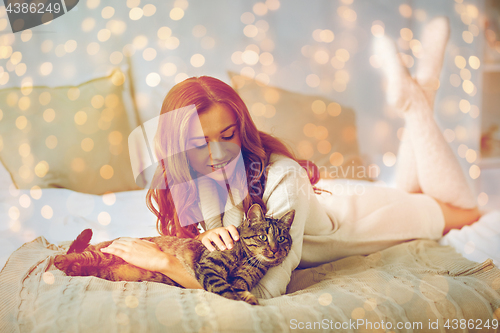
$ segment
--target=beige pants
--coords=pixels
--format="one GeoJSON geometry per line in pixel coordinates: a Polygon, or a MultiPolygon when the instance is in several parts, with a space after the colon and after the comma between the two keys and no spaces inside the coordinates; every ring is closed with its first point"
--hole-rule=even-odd
{"type": "Polygon", "coordinates": [[[321,180],[317,186],[333,193],[317,195],[318,200],[334,224],[332,232],[327,235],[304,236],[304,246],[317,255],[321,253],[324,258],[322,261],[326,262],[353,255],[366,255],[405,241],[416,239],[441,239],[444,228],[444,217],[440,207],[434,199],[424,194],[411,194],[398,189],[379,186],[363,181],[341,180],[321,180]]]}

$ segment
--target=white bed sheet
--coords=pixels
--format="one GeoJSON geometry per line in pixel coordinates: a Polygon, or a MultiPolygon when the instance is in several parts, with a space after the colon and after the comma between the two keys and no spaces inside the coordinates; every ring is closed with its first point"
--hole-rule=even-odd
{"type": "Polygon", "coordinates": [[[119,192],[114,194],[115,199],[113,204],[108,204],[112,201],[112,196],[105,197],[97,195],[85,194],[65,189],[43,189],[41,198],[36,200],[31,197],[29,190],[18,190],[11,187],[9,190],[0,189],[0,267],[3,267],[11,253],[17,249],[23,244],[40,236],[44,237],[50,242],[54,244],[74,239],[84,228],[92,228],[94,234],[92,242],[99,242],[120,237],[138,237],[157,236],[156,225],[156,217],[147,207],[145,201],[147,190],[119,192]],[[48,219],[42,216],[42,208],[48,205],[52,211],[52,217],[48,219]],[[29,206],[25,204],[27,197],[30,202],[29,206]],[[109,224],[104,225],[108,220],[109,224]],[[99,214],[104,214],[99,218],[99,214]]]}
{"type": "MultiPolygon", "coordinates": [[[[113,205],[102,196],[80,193],[65,189],[43,189],[41,198],[36,200],[31,197],[29,190],[19,190],[12,187],[0,190],[0,267],[3,267],[11,253],[17,249],[23,244],[40,236],[44,237],[50,242],[54,244],[74,239],[84,228],[92,228],[94,235],[92,242],[99,242],[120,237],[142,237],[158,235],[156,228],[156,216],[146,207],[145,200],[147,190],[120,192],[114,194],[115,198],[113,205]],[[42,208],[48,205],[52,211],[52,217],[48,219],[42,216],[42,208]],[[109,220],[109,224],[105,225],[99,222],[99,214],[104,213],[109,214],[109,218],[100,220],[109,220]],[[25,205],[28,197],[31,204],[25,205]]],[[[493,259],[496,266],[500,268],[500,211],[492,211],[482,216],[480,220],[471,226],[464,227],[460,230],[453,230],[440,240],[440,244],[452,246],[467,259],[477,262],[482,262],[489,258],[493,259]]]]}

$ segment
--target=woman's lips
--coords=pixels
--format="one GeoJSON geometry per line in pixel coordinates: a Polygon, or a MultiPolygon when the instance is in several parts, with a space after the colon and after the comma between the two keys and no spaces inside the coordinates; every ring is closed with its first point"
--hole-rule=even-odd
{"type": "Polygon", "coordinates": [[[224,168],[227,165],[232,161],[227,161],[225,162],[224,162],[212,165],[208,165],[212,168],[212,172],[213,171],[224,168]]]}

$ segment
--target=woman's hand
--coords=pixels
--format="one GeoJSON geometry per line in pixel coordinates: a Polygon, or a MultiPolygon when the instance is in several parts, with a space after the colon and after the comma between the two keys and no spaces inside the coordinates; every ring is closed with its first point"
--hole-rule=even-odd
{"type": "Polygon", "coordinates": [[[149,241],[136,238],[123,237],[116,240],[107,247],[101,249],[101,252],[115,255],[123,259],[128,263],[143,269],[156,272],[165,271],[168,267],[168,255],[160,250],[160,248],[154,243],[149,241]]]}
{"type": "Polygon", "coordinates": [[[228,249],[232,249],[234,244],[233,240],[238,242],[239,238],[239,234],[235,226],[231,225],[232,226],[215,228],[204,232],[196,237],[196,239],[202,242],[210,252],[216,249],[212,243],[213,243],[222,251],[228,249]]]}

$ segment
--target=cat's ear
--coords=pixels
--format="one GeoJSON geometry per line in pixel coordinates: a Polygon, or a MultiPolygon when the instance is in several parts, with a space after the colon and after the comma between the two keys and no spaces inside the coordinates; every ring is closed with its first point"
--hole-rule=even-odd
{"type": "Polygon", "coordinates": [[[294,219],[295,214],[295,210],[290,210],[284,215],[280,218],[280,223],[282,223],[288,227],[289,228],[290,228],[294,219]]]}
{"type": "Polygon", "coordinates": [[[259,220],[264,220],[264,214],[259,204],[253,204],[249,209],[247,213],[247,218],[249,221],[253,221],[255,219],[259,220]]]}

